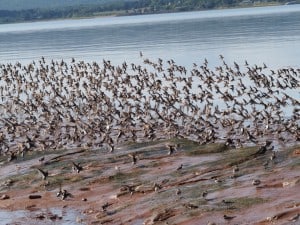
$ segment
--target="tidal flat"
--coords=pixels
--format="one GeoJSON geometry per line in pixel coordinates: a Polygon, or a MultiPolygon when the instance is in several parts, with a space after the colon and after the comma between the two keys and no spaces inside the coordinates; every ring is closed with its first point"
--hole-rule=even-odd
{"type": "Polygon", "coordinates": [[[300,213],[300,195],[299,191],[300,181],[299,171],[300,161],[300,146],[295,146],[276,152],[276,157],[270,161],[273,152],[269,151],[259,156],[252,154],[258,151],[259,146],[245,147],[237,149],[229,147],[224,143],[201,145],[185,139],[170,139],[161,142],[152,141],[141,144],[126,144],[117,147],[114,153],[104,153],[99,150],[72,151],[44,153],[33,153],[15,162],[7,162],[6,158],[1,157],[1,198],[0,202],[1,212],[6,223],[13,224],[52,224],[114,224],[205,224],[209,222],[217,224],[296,224],[300,221],[295,217],[300,213]],[[42,168],[50,173],[44,181],[35,168],[42,168]],[[82,169],[79,173],[74,170],[73,162],[80,165],[82,169]],[[172,154],[168,154],[170,145],[179,146],[172,154]],[[132,153],[136,156],[136,163],[132,162],[132,153]],[[254,185],[253,180],[260,180],[259,185],[254,185]],[[29,196],[41,196],[33,199],[29,196]],[[65,195],[58,193],[66,191],[65,195]]]}

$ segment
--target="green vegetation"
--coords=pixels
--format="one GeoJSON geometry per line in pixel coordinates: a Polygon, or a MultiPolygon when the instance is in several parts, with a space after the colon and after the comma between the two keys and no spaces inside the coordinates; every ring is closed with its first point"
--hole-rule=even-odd
{"type": "Polygon", "coordinates": [[[261,204],[267,202],[267,201],[268,200],[257,197],[241,197],[237,198],[231,198],[225,199],[217,205],[222,209],[226,209],[230,208],[235,209],[239,209],[248,208],[254,205],[261,204]]]}
{"type": "MultiPolygon", "coordinates": [[[[104,16],[112,15],[116,16],[125,15],[150,14],[154,13],[177,12],[197,10],[203,10],[219,8],[240,7],[244,7],[274,4],[284,4],[291,1],[285,0],[263,0],[259,1],[247,0],[63,0],[65,1],[55,0],[50,1],[42,0],[0,0],[0,23],[7,23],[27,21],[48,20],[52,19],[73,18],[87,17],[104,16]]],[[[291,2],[296,3],[300,3],[300,0],[291,2]]]]}
{"type": "Polygon", "coordinates": [[[189,156],[193,156],[205,154],[216,153],[224,152],[225,151],[230,149],[223,143],[213,143],[211,144],[205,145],[201,145],[193,148],[193,146],[188,146],[189,151],[188,151],[185,153],[189,156]]]}

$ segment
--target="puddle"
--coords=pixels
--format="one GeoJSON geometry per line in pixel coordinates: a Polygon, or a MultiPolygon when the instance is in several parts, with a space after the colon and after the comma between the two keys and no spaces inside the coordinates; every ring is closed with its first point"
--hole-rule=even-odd
{"type": "Polygon", "coordinates": [[[34,211],[24,210],[9,211],[1,210],[0,211],[1,224],[36,224],[51,225],[55,224],[59,225],[60,224],[67,225],[82,224],[77,220],[83,219],[84,216],[82,214],[75,210],[63,208],[62,209],[54,208],[50,208],[52,209],[47,209],[34,211]]]}

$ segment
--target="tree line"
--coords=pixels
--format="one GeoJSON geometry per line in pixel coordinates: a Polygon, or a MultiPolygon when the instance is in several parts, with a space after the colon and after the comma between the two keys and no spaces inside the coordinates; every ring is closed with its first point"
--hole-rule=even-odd
{"type": "MultiPolygon", "coordinates": [[[[108,1],[107,3],[97,4],[90,4],[69,6],[50,8],[22,9],[24,10],[0,10],[0,23],[7,23],[28,21],[46,20],[64,18],[72,18],[89,17],[107,15],[128,15],[145,14],[188,11],[213,9],[218,8],[226,8],[248,6],[267,4],[283,4],[290,1],[284,0],[263,0],[259,1],[249,0],[124,0],[118,0],[116,1],[108,1]]],[[[300,0],[298,0],[294,3],[300,3],[300,0]]]]}

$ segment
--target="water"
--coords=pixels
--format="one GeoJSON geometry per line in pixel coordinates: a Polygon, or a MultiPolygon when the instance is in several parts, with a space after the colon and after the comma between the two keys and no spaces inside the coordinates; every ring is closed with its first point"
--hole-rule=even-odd
{"type": "Polygon", "coordinates": [[[232,64],[235,61],[243,64],[246,59],[249,63],[260,65],[264,62],[274,69],[288,66],[299,67],[300,57],[300,31],[299,27],[300,15],[300,5],[291,5],[289,6],[278,6],[258,8],[217,10],[153,15],[148,15],[124,17],[113,17],[73,20],[63,20],[43,22],[12,24],[0,25],[0,63],[14,62],[19,61],[25,63],[39,59],[43,56],[47,59],[60,59],[69,60],[73,57],[79,60],[90,61],[102,61],[102,59],[108,59],[117,64],[125,62],[142,62],[138,55],[141,50],[146,57],[153,59],[161,58],[167,60],[173,58],[179,65],[191,66],[193,62],[201,64],[206,57],[212,67],[220,64],[219,54],[223,55],[226,61],[232,64]]]}
{"type": "Polygon", "coordinates": [[[66,225],[81,224],[76,222],[76,218],[79,217],[79,219],[82,215],[76,211],[71,209],[66,209],[50,208],[52,209],[38,210],[33,212],[31,211],[22,210],[12,211],[0,211],[1,224],[38,224],[51,225],[55,224],[59,225],[60,224],[66,225]]]}

